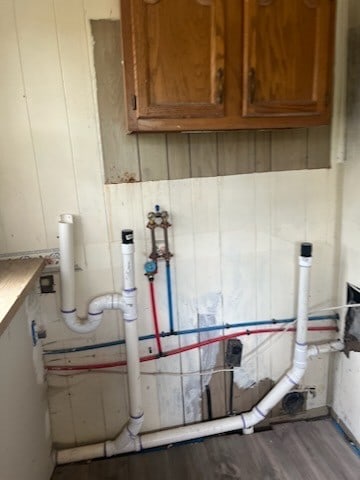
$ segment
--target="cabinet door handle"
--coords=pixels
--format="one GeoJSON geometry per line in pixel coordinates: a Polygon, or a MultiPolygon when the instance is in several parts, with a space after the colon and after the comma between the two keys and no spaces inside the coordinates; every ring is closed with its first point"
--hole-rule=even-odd
{"type": "Polygon", "coordinates": [[[255,100],[256,90],[256,73],[254,68],[250,68],[248,75],[248,96],[249,104],[251,105],[253,104],[255,100]]]}
{"type": "Polygon", "coordinates": [[[224,69],[219,67],[216,73],[216,97],[215,99],[217,104],[221,104],[223,103],[224,93],[224,69]]]}

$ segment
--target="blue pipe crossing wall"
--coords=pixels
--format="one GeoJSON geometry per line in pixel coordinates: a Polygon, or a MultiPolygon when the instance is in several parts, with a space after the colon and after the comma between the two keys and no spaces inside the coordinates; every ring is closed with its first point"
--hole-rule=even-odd
{"type": "MultiPolygon", "coordinates": [[[[265,325],[269,325],[286,324],[294,322],[297,318],[289,318],[283,319],[276,320],[276,319],[256,321],[231,324],[215,325],[190,329],[176,331],[174,332],[161,332],[161,337],[166,337],[174,335],[183,335],[213,331],[224,330],[236,328],[251,327],[265,325]]],[[[118,340],[83,346],[65,348],[59,349],[43,350],[43,355],[54,355],[72,353],[116,346],[125,344],[125,340],[121,339],[118,340]]],[[[309,316],[309,321],[338,320],[339,316],[336,314],[331,315],[313,316],[309,316]]],[[[139,341],[150,340],[155,338],[155,334],[149,334],[147,335],[139,336],[139,341]]]]}

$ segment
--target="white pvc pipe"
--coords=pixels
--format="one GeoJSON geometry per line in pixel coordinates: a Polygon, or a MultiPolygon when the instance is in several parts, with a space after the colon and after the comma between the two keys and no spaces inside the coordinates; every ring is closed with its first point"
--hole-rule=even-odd
{"type": "MultiPolygon", "coordinates": [[[[126,453],[148,449],[160,446],[223,433],[242,429],[244,434],[248,430],[252,431],[252,427],[243,428],[247,418],[249,425],[251,422],[250,412],[232,417],[215,420],[209,422],[178,427],[157,432],[140,435],[133,439],[132,445],[127,444],[127,446],[121,449],[120,445],[116,443],[117,453],[114,448],[112,452],[107,442],[64,450],[58,452],[57,463],[63,464],[110,456],[121,453],[126,453]]],[[[343,350],[343,342],[339,340],[319,345],[311,345],[308,350],[307,354],[308,358],[321,354],[339,351],[343,350]]],[[[262,419],[261,415],[258,416],[262,419]]]]}
{"type": "MultiPolygon", "coordinates": [[[[142,402],[140,375],[140,364],[138,346],[136,292],[134,277],[134,255],[133,232],[125,229],[122,233],[123,241],[122,247],[123,263],[123,281],[124,287],[122,296],[116,293],[100,296],[90,302],[88,320],[82,325],[83,329],[88,326],[90,332],[92,327],[91,322],[101,322],[103,310],[108,309],[122,310],[125,327],[125,337],[127,357],[129,402],[130,417],[126,425],[115,439],[102,443],[57,451],[57,463],[61,464],[106,456],[110,457],[121,452],[130,452],[138,449],[138,435],[142,426],[144,417],[142,402]]],[[[79,319],[72,319],[70,328],[78,330],[79,319]]]]}
{"type": "MultiPolygon", "coordinates": [[[[128,376],[130,408],[130,416],[137,419],[143,415],[141,386],[140,375],[140,366],[138,340],[137,323],[136,294],[134,279],[134,266],[133,262],[134,254],[134,243],[122,243],[123,269],[123,282],[124,286],[123,293],[123,298],[127,308],[124,311],[124,316],[127,361],[128,371],[132,374],[128,376]]],[[[123,234],[123,241],[130,241],[125,239],[126,235],[131,235],[126,230],[123,234]]]]}
{"type": "Polygon", "coordinates": [[[73,216],[70,214],[63,214],[60,216],[59,229],[59,239],[60,261],[60,272],[61,294],[61,309],[65,312],[71,312],[75,310],[75,284],[74,269],[73,224],[73,216]]]}
{"type": "Polygon", "coordinates": [[[299,256],[299,275],[298,298],[297,324],[296,329],[296,343],[300,345],[306,344],[307,340],[307,327],[308,313],[309,291],[310,274],[310,270],[312,263],[312,256],[299,256]]]}
{"type": "MultiPolygon", "coordinates": [[[[312,345],[308,351],[306,343],[309,289],[309,278],[311,263],[311,245],[304,250],[302,245],[302,252],[307,253],[300,256],[299,263],[300,268],[298,308],[297,317],[298,321],[293,364],[286,374],[264,398],[249,412],[242,413],[236,416],[215,420],[209,422],[184,426],[142,435],[138,435],[141,426],[143,414],[136,418],[131,417],[127,426],[114,441],[109,441],[105,443],[65,450],[58,452],[57,463],[66,463],[141,450],[223,433],[242,429],[245,434],[253,431],[253,426],[262,420],[267,414],[301,379],[305,371],[307,357],[333,351],[339,351],[344,347],[341,341],[330,342],[321,346],[312,345]]],[[[140,387],[140,380],[134,377],[129,382],[129,388],[133,391],[130,397],[131,408],[134,413],[141,412],[140,392],[136,390],[140,387]]],[[[136,347],[130,342],[134,341],[135,331],[129,331],[129,341],[126,337],[128,361],[133,362],[133,368],[137,369],[138,355],[136,360],[129,350],[136,347]]]]}
{"type": "Polygon", "coordinates": [[[337,341],[328,342],[323,344],[317,345],[314,344],[309,346],[308,349],[307,354],[308,358],[309,358],[320,355],[326,353],[341,351],[344,349],[344,343],[340,340],[335,340],[337,341]]]}
{"type": "Polygon", "coordinates": [[[101,322],[103,317],[103,310],[109,309],[122,310],[127,309],[125,302],[120,294],[114,293],[100,296],[92,300],[89,305],[87,317],[83,318],[78,317],[75,302],[75,283],[74,260],[74,235],[73,231],[74,223],[72,214],[63,214],[60,216],[59,229],[60,270],[61,298],[61,314],[68,328],[77,333],[84,334],[89,333],[97,329],[101,322]]]}
{"type": "Polygon", "coordinates": [[[163,432],[157,432],[140,436],[140,443],[143,448],[150,448],[166,444],[173,434],[172,442],[178,442],[235,430],[242,429],[245,433],[249,433],[253,431],[252,427],[264,419],[272,408],[296,385],[297,385],[303,376],[306,368],[307,354],[307,343],[306,345],[308,312],[310,267],[312,263],[311,252],[311,245],[303,244],[301,248],[302,255],[299,258],[299,287],[298,296],[297,329],[293,364],[286,374],[273,388],[251,411],[243,413],[236,417],[231,417],[224,419],[217,420],[203,424],[186,426],[179,429],[173,429],[163,432]]]}
{"type": "Polygon", "coordinates": [[[140,366],[138,342],[137,322],[136,291],[134,279],[134,252],[133,235],[132,231],[124,230],[122,234],[123,279],[123,298],[126,305],[123,316],[125,328],[126,351],[128,375],[128,388],[130,417],[126,426],[115,439],[105,443],[106,456],[109,457],[117,454],[138,450],[137,441],[140,430],[143,423],[144,415],[142,403],[142,398],[140,372],[140,366]]]}

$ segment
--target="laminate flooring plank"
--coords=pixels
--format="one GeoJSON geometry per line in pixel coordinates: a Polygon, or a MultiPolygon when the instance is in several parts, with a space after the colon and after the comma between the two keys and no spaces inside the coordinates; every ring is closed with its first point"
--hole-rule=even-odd
{"type": "Polygon", "coordinates": [[[78,464],[74,465],[70,465],[58,466],[55,470],[51,480],[89,480],[89,464],[78,464]]]}
{"type": "MultiPolygon", "coordinates": [[[[325,462],[329,469],[329,475],[333,475],[333,478],[347,480],[358,480],[360,477],[360,460],[351,449],[344,439],[331,423],[331,420],[323,420],[319,422],[300,422],[293,425],[299,437],[310,439],[309,448],[317,453],[317,457],[321,456],[321,460],[325,462]]],[[[332,478],[330,476],[325,478],[332,478]]]]}
{"type": "Polygon", "coordinates": [[[316,429],[321,437],[323,442],[327,445],[327,447],[335,453],[339,454],[346,463],[346,464],[354,462],[354,455],[357,460],[360,468],[360,459],[355,454],[350,445],[346,440],[339,432],[336,427],[334,421],[330,419],[326,419],[319,422],[309,422],[312,426],[312,428],[316,429]]]}
{"type": "Polygon", "coordinates": [[[173,448],[168,451],[170,463],[172,467],[170,476],[165,478],[167,480],[200,480],[204,479],[213,480],[213,463],[209,458],[205,443],[206,442],[199,442],[194,444],[173,448]]]}
{"type": "Polygon", "coordinates": [[[319,479],[329,479],[343,478],[341,477],[333,477],[331,467],[329,468],[326,461],[316,449],[312,443],[313,438],[309,436],[307,432],[300,436],[293,426],[283,425],[283,428],[277,428],[276,430],[281,439],[284,450],[287,451],[290,449],[297,452],[297,461],[299,465],[303,465],[306,472],[312,472],[312,478],[319,479]]]}
{"type": "Polygon", "coordinates": [[[338,437],[334,449],[330,449],[325,441],[326,434],[323,432],[317,432],[311,422],[295,422],[292,424],[275,425],[274,429],[282,440],[283,448],[287,451],[296,451],[298,455],[298,461],[299,465],[303,465],[304,472],[313,471],[313,478],[321,480],[358,480],[360,477],[360,459],[354,455],[349,457],[344,461],[343,457],[338,453],[337,449],[340,443],[341,437],[338,437]]]}
{"type": "Polygon", "coordinates": [[[314,421],[305,421],[274,425],[271,430],[248,435],[231,434],[207,439],[203,441],[161,450],[103,460],[82,464],[57,467],[51,480],[159,480],[242,480],[360,480],[360,459],[352,450],[346,441],[337,430],[330,419],[314,421]]]}
{"type": "Polygon", "coordinates": [[[241,435],[231,435],[206,442],[206,446],[214,475],[212,478],[217,479],[238,479],[240,480],[255,479],[259,470],[263,472],[263,467],[254,465],[253,453],[251,449],[247,447],[247,443],[242,441],[241,435]]]}
{"type": "Polygon", "coordinates": [[[284,441],[283,443],[273,430],[267,432],[258,433],[258,442],[271,467],[281,479],[302,480],[312,480],[316,478],[315,474],[310,465],[305,464],[300,460],[296,449],[291,444],[289,449],[284,441]]]}
{"type": "Polygon", "coordinates": [[[129,476],[129,457],[115,457],[117,458],[106,459],[92,462],[89,468],[89,473],[88,480],[128,480],[132,477],[129,476]]]}
{"type": "Polygon", "coordinates": [[[169,462],[167,449],[154,452],[148,452],[138,455],[133,455],[129,457],[129,478],[134,479],[151,480],[160,479],[164,480],[170,478],[171,472],[171,466],[169,462]]]}
{"type": "Polygon", "coordinates": [[[214,453],[211,454],[213,468],[216,473],[215,479],[235,479],[246,480],[250,479],[273,480],[287,480],[287,477],[280,470],[277,465],[272,465],[269,457],[264,451],[259,439],[260,434],[255,434],[250,436],[235,436],[223,437],[216,440],[212,445],[208,443],[207,447],[210,451],[211,447],[214,453]]]}

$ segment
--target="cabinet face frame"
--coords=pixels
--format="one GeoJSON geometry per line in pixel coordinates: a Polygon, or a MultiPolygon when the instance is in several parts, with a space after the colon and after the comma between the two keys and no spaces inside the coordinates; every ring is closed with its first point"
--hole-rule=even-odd
{"type": "MultiPolygon", "coordinates": [[[[332,94],[331,88],[334,35],[335,0],[302,0],[306,2],[328,2],[329,13],[327,38],[322,44],[321,51],[324,68],[317,76],[322,79],[315,84],[314,96],[316,107],[313,111],[285,111],[277,112],[273,110],[252,112],[247,103],[249,86],[248,72],[250,63],[249,57],[242,53],[246,51],[246,35],[237,28],[223,32],[224,85],[223,102],[204,105],[185,105],[181,111],[177,105],[152,106],[147,94],[139,80],[137,72],[135,40],[133,28],[134,19],[132,9],[133,2],[141,0],[120,0],[122,25],[123,49],[123,65],[124,71],[127,125],[128,132],[214,131],[229,130],[255,129],[294,128],[329,124],[331,116],[330,101],[332,94]],[[318,101],[317,96],[322,87],[324,93],[322,100],[318,101]],[[229,61],[234,52],[239,55],[229,61]],[[235,41],[232,41],[234,33],[238,35],[235,41]],[[184,115],[184,108],[188,109],[184,115]]],[[[229,19],[234,17],[234,13],[238,8],[238,18],[234,24],[247,25],[244,16],[248,4],[265,0],[211,0],[223,6],[224,26],[228,25],[229,19]]],[[[212,70],[216,72],[214,65],[212,70]]]]}

